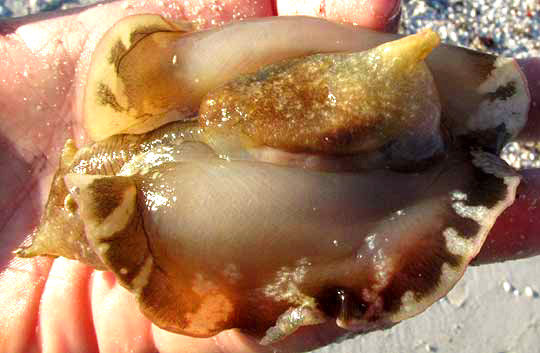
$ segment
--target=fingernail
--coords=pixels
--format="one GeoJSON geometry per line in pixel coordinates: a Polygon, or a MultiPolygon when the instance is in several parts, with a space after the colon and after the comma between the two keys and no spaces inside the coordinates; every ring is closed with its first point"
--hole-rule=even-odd
{"type": "Polygon", "coordinates": [[[531,102],[527,124],[526,125],[519,137],[521,140],[530,141],[537,141],[540,134],[540,58],[532,57],[533,58],[519,59],[516,60],[526,80],[528,85],[531,102]]]}
{"type": "Polygon", "coordinates": [[[383,31],[391,33],[396,32],[398,31],[401,15],[402,9],[401,4],[401,0],[396,0],[394,6],[391,10],[386,17],[387,18],[387,22],[385,26],[384,27],[383,31]]]}

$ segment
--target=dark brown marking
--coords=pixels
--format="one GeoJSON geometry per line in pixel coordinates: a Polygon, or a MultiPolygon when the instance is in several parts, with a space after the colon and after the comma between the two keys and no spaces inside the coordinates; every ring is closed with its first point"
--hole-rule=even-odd
{"type": "Polygon", "coordinates": [[[147,247],[145,234],[143,234],[144,230],[142,226],[142,218],[134,212],[127,226],[123,229],[109,237],[105,238],[99,238],[99,243],[105,243],[109,245],[105,253],[100,254],[108,266],[123,283],[125,285],[133,289],[132,282],[140,273],[147,259],[150,255],[147,247]],[[122,273],[121,269],[125,269],[126,272],[122,273]]]}
{"type": "Polygon", "coordinates": [[[471,188],[468,194],[468,198],[464,203],[468,206],[484,206],[490,209],[494,207],[497,203],[506,198],[508,192],[507,187],[502,178],[486,173],[478,168],[475,168],[475,173],[476,185],[471,188]]]}
{"type": "MultiPolygon", "coordinates": [[[[325,150],[347,151],[341,153],[353,155],[358,154],[356,146],[362,147],[362,146],[368,138],[379,140],[385,140],[385,134],[395,134],[391,127],[386,124],[389,121],[385,121],[382,117],[374,120],[380,120],[380,124],[376,126],[366,126],[366,124],[358,124],[342,127],[326,132],[318,138],[321,140],[317,143],[317,146],[327,146],[322,148],[325,150]]],[[[320,148],[307,151],[313,153],[317,152],[320,148]]]]}
{"type": "Polygon", "coordinates": [[[513,135],[507,131],[506,125],[503,122],[496,127],[482,130],[471,131],[466,135],[461,138],[465,145],[470,146],[469,148],[474,149],[482,148],[485,151],[497,155],[499,155],[505,145],[509,142],[513,135]]]}
{"type": "Polygon", "coordinates": [[[110,51],[110,55],[108,59],[109,63],[113,64],[115,68],[115,71],[117,71],[118,64],[122,56],[126,53],[127,49],[123,43],[123,42],[119,40],[115,42],[110,51]]]}
{"type": "MultiPolygon", "coordinates": [[[[469,62],[473,64],[474,68],[470,71],[477,73],[479,77],[484,78],[488,77],[495,67],[494,66],[495,61],[497,57],[496,56],[480,52],[475,50],[462,48],[468,55],[474,57],[469,59],[469,62]]],[[[478,82],[479,85],[482,82],[478,82]]]]}
{"type": "Polygon", "coordinates": [[[506,84],[502,86],[499,86],[494,92],[490,92],[486,94],[490,101],[491,102],[495,101],[496,100],[506,100],[510,98],[516,94],[516,83],[515,81],[511,81],[506,84]]]}
{"type": "Polygon", "coordinates": [[[112,178],[103,178],[95,179],[89,186],[89,192],[92,198],[93,203],[91,212],[97,219],[103,221],[122,203],[124,196],[124,191],[132,185],[127,178],[121,177],[116,177],[112,178]]]}
{"type": "Polygon", "coordinates": [[[468,218],[465,218],[459,215],[454,211],[449,214],[447,224],[457,232],[460,237],[467,239],[474,237],[478,234],[481,228],[480,224],[473,220],[468,218]]]}
{"type": "Polygon", "coordinates": [[[420,300],[434,291],[440,283],[440,278],[442,274],[442,267],[445,263],[453,267],[459,265],[461,261],[460,257],[449,252],[446,246],[446,242],[442,232],[445,229],[439,229],[437,234],[423,236],[421,241],[412,244],[402,252],[400,262],[396,264],[395,272],[389,285],[380,292],[380,296],[382,297],[384,310],[391,313],[398,311],[402,305],[401,300],[404,293],[408,291],[412,291],[416,300],[420,300]]]}
{"type": "Polygon", "coordinates": [[[115,95],[109,87],[103,83],[99,83],[97,90],[97,96],[99,101],[98,104],[103,105],[107,105],[117,112],[122,112],[125,110],[118,102],[115,95]]]}

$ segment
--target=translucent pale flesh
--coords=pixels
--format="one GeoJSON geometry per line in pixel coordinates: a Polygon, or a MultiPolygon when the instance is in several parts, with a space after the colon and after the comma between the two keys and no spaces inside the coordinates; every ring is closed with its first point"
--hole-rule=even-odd
{"type": "MultiPolygon", "coordinates": [[[[153,131],[140,135],[115,135],[77,151],[71,142],[67,142],[40,227],[35,230],[32,245],[19,249],[18,256],[65,256],[114,272],[120,283],[135,295],[142,311],[154,324],[171,331],[198,337],[208,337],[230,328],[239,328],[262,339],[264,345],[285,338],[300,327],[333,319],[340,327],[363,332],[385,327],[421,312],[453,286],[478,251],[498,215],[513,202],[519,178],[496,156],[479,150],[487,147],[466,134],[452,140],[443,159],[424,151],[432,139],[442,143],[439,129],[440,106],[434,81],[423,60],[439,40],[430,30],[362,53],[317,55],[276,64],[235,80],[209,93],[202,106],[200,122],[177,121],[156,129],[170,118],[172,97],[184,97],[180,87],[169,91],[170,81],[159,79],[150,87],[141,79],[154,74],[126,53],[167,44],[160,39],[181,34],[172,24],[149,17],[127,19],[111,30],[102,44],[106,54],[120,40],[128,50],[117,44],[124,60],[106,61],[107,54],[94,64],[87,93],[87,123],[94,139],[104,139],[110,131],[153,131]],[[346,167],[353,159],[383,153],[397,144],[408,154],[427,153],[429,163],[405,172],[388,164],[384,168],[346,167]],[[104,78],[115,99],[104,101],[96,89],[104,78]],[[146,26],[157,36],[130,36],[146,26]],[[263,147],[266,161],[257,160],[263,147]],[[117,76],[119,66],[130,67],[117,76]]],[[[173,110],[187,114],[197,110],[196,100],[185,97],[173,110]]]]}

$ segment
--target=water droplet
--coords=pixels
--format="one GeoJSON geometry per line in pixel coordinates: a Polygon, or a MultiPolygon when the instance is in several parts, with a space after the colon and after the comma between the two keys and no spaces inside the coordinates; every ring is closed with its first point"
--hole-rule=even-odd
{"type": "Polygon", "coordinates": [[[506,292],[510,292],[513,288],[513,287],[509,282],[505,281],[502,284],[503,290],[506,292]]]}
{"type": "Polygon", "coordinates": [[[539,297],[539,293],[534,290],[534,289],[529,286],[526,286],[524,289],[524,295],[530,298],[537,298],[539,297]]]}
{"type": "Polygon", "coordinates": [[[428,344],[426,344],[425,347],[426,352],[437,352],[438,350],[439,349],[435,346],[428,344]]]}
{"type": "Polygon", "coordinates": [[[377,234],[372,234],[365,238],[365,242],[367,243],[368,247],[370,250],[374,250],[375,246],[375,241],[377,234]]]}

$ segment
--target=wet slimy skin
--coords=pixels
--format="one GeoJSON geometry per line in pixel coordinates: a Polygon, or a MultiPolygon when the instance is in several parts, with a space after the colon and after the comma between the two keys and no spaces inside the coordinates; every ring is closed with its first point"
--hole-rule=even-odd
{"type": "Polygon", "coordinates": [[[335,320],[338,326],[359,332],[383,328],[420,313],[451,289],[482,245],[497,216],[513,202],[519,178],[497,155],[503,142],[518,133],[529,105],[525,87],[512,63],[492,61],[492,70],[478,90],[477,111],[458,120],[425,60],[440,40],[432,31],[426,31],[361,52],[307,55],[250,68],[219,83],[194,75],[196,64],[182,60],[179,43],[189,34],[187,25],[170,23],[158,16],[145,15],[126,18],[110,30],[97,49],[89,77],[85,107],[86,128],[95,142],[78,150],[70,140],[66,143],[41,224],[34,233],[32,244],[18,250],[18,256],[65,256],[114,273],[120,283],[135,295],[144,314],[155,324],[168,330],[196,337],[207,337],[235,327],[260,338],[267,345],[287,337],[300,327],[335,320]],[[496,121],[486,120],[486,111],[498,111],[496,121]]]}

